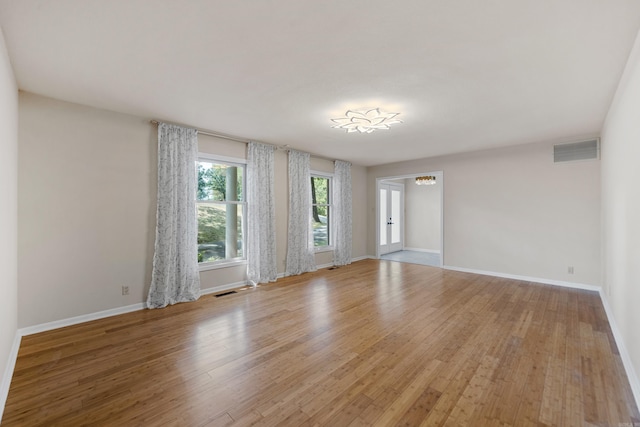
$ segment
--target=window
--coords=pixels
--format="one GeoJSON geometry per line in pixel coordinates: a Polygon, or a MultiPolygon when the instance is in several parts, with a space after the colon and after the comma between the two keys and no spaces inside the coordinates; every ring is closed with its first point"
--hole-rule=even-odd
{"type": "Polygon", "coordinates": [[[245,259],[244,246],[244,223],[246,204],[244,198],[244,188],[243,188],[245,168],[243,164],[229,162],[200,156],[197,166],[197,180],[198,184],[196,198],[198,229],[198,262],[202,264],[207,263],[218,263],[245,259]]]}
{"type": "Polygon", "coordinates": [[[330,219],[331,199],[330,195],[331,191],[331,176],[325,176],[312,174],[311,179],[312,211],[312,220],[314,244],[316,249],[321,249],[330,247],[332,243],[331,234],[330,219]]]}

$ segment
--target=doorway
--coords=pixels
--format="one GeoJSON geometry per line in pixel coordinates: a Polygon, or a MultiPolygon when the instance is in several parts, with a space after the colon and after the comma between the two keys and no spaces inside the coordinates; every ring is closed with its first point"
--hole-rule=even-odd
{"type": "Polygon", "coordinates": [[[379,238],[378,253],[381,255],[402,250],[404,245],[404,185],[402,184],[380,182],[378,186],[379,216],[379,238]]]}
{"type": "Polygon", "coordinates": [[[444,186],[442,170],[417,174],[376,178],[376,244],[377,258],[393,261],[405,262],[440,267],[444,265],[444,186]]]}

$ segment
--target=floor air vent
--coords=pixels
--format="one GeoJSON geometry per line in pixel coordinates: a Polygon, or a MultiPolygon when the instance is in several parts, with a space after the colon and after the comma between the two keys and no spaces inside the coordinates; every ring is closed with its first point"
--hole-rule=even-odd
{"type": "Polygon", "coordinates": [[[219,293],[221,294],[216,294],[214,295],[216,298],[228,295],[238,293],[235,291],[227,291],[229,292],[219,293]]]}
{"type": "Polygon", "coordinates": [[[554,145],[554,163],[576,161],[582,160],[597,159],[599,158],[599,139],[595,139],[579,142],[554,145]]]}

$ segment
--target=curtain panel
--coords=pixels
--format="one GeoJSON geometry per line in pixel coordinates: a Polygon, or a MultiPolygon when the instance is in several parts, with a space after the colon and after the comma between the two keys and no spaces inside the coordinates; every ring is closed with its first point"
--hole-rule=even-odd
{"type": "Polygon", "coordinates": [[[333,201],[334,247],[334,265],[341,266],[351,264],[352,256],[352,192],[351,169],[351,163],[338,160],[336,160],[334,164],[333,201]]]}
{"type": "Polygon", "coordinates": [[[247,278],[253,285],[275,281],[277,276],[275,218],[274,183],[274,155],[275,147],[269,145],[252,142],[248,144],[247,163],[247,237],[246,241],[247,249],[247,278]]]}
{"type": "Polygon", "coordinates": [[[316,271],[313,235],[311,220],[311,209],[312,205],[311,196],[310,154],[290,149],[288,156],[289,190],[288,246],[287,250],[285,275],[296,275],[311,271],[316,271]]]}
{"type": "Polygon", "coordinates": [[[197,260],[197,224],[195,199],[197,183],[196,178],[196,165],[198,149],[197,140],[197,130],[161,123],[158,126],[158,187],[157,194],[156,235],[151,284],[147,300],[147,308],[161,308],[171,304],[197,300],[200,295],[200,281],[197,260]]]}

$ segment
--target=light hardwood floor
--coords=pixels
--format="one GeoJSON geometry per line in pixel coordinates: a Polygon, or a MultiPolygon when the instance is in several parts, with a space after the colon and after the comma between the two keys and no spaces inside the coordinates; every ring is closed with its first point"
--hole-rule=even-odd
{"type": "Polygon", "coordinates": [[[350,266],[292,277],[224,297],[204,296],[199,301],[157,310],[145,310],[25,337],[21,345],[2,425],[50,426],[99,425],[129,426],[312,425],[342,426],[373,425],[628,426],[640,420],[599,296],[595,293],[444,270],[426,266],[365,259],[350,266]]]}

